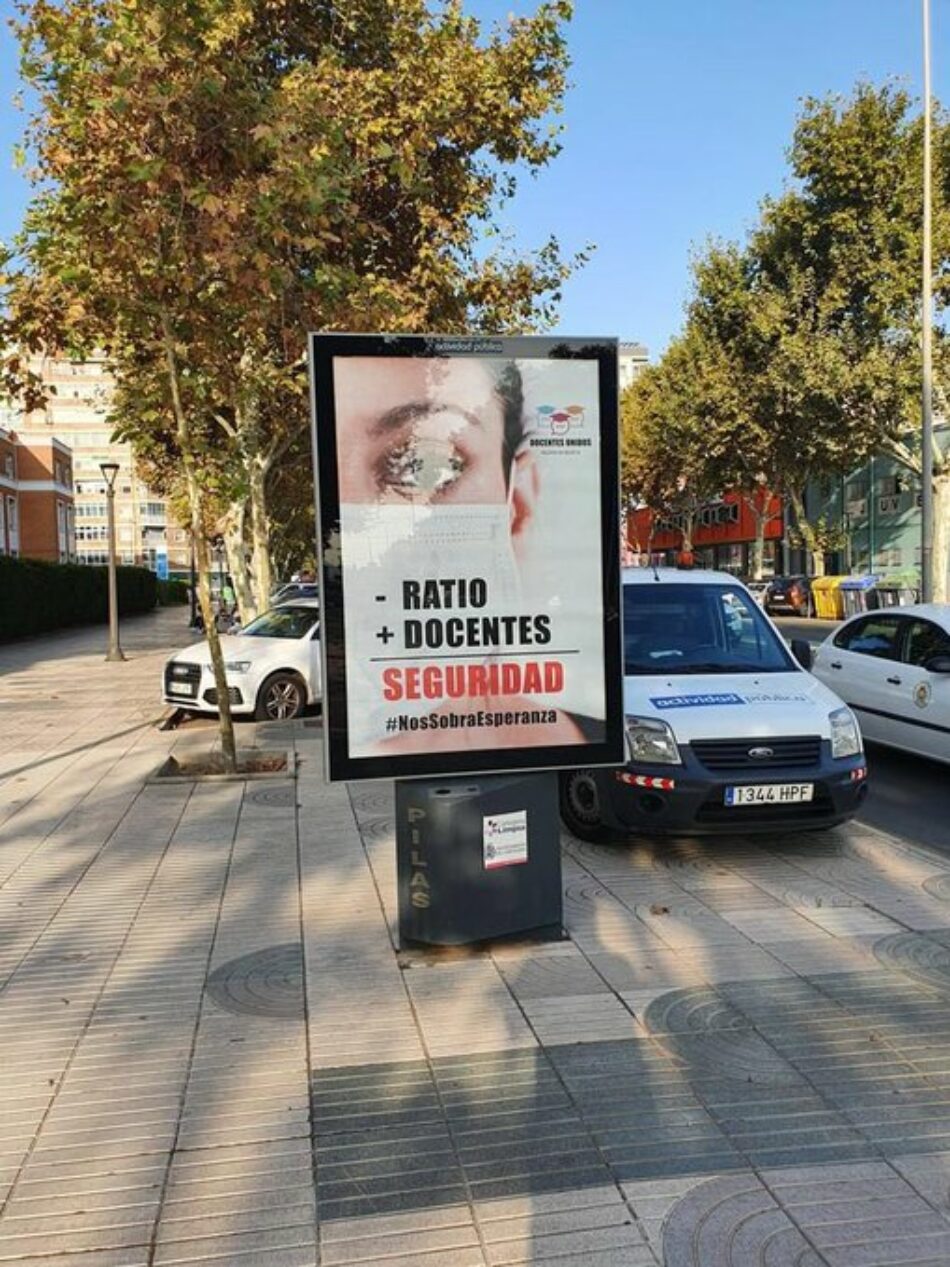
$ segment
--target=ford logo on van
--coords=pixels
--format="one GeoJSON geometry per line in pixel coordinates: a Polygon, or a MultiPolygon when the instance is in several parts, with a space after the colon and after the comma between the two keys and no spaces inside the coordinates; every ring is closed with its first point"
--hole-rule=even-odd
{"type": "Polygon", "coordinates": [[[774,754],[774,750],[769,747],[761,746],[763,747],[754,747],[748,750],[748,755],[751,759],[758,760],[770,759],[774,754]]]}

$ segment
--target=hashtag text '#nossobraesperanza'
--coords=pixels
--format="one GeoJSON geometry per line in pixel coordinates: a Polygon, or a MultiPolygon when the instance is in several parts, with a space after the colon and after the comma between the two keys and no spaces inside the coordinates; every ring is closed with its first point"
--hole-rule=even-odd
{"type": "Polygon", "coordinates": [[[460,714],[445,714],[435,713],[422,717],[402,715],[393,716],[387,719],[386,728],[388,733],[438,729],[457,729],[481,727],[500,727],[516,725],[553,724],[557,721],[557,710],[539,709],[538,710],[482,711],[460,714]]]}

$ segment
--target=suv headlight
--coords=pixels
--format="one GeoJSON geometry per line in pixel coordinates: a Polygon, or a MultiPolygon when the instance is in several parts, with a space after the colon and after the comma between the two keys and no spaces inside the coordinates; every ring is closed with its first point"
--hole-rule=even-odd
{"type": "Polygon", "coordinates": [[[231,661],[225,662],[224,667],[227,672],[233,672],[238,674],[247,672],[252,662],[248,660],[242,660],[240,661],[231,661]]]}
{"type": "Polygon", "coordinates": [[[862,741],[857,721],[849,708],[845,707],[831,713],[829,717],[831,733],[832,758],[844,758],[860,754],[863,750],[862,741]]]}
{"type": "Polygon", "coordinates": [[[682,764],[676,739],[669,725],[661,720],[627,716],[626,721],[626,729],[631,761],[659,764],[682,764]]]}

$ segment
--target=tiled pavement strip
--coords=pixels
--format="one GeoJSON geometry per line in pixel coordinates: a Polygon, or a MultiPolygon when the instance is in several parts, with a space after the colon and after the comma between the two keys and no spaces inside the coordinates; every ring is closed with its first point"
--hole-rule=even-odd
{"type": "Polygon", "coordinates": [[[125,666],[102,663],[103,631],[81,631],[0,651],[0,1267],[125,1267],[195,1263],[263,1267],[499,1267],[530,1262],[560,1267],[906,1267],[950,1264],[950,859],[856,826],[816,836],[600,847],[564,839],[567,942],[441,955],[394,951],[392,788],[385,784],[327,787],[320,778],[320,723],[238,728],[241,743],[295,747],[299,781],[147,787],[143,781],[169,750],[206,749],[215,731],[202,723],[169,733],[156,730],[158,672],[167,648],[188,640],[180,611],[128,623],[125,666]]]}

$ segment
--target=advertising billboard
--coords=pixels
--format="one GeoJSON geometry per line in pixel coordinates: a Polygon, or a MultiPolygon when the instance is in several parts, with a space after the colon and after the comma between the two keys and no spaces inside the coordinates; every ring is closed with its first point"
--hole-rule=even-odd
{"type": "Polygon", "coordinates": [[[617,341],[526,336],[509,338],[313,334],[310,339],[321,595],[325,749],[330,780],[621,764],[623,760],[619,597],[617,341]]]}

